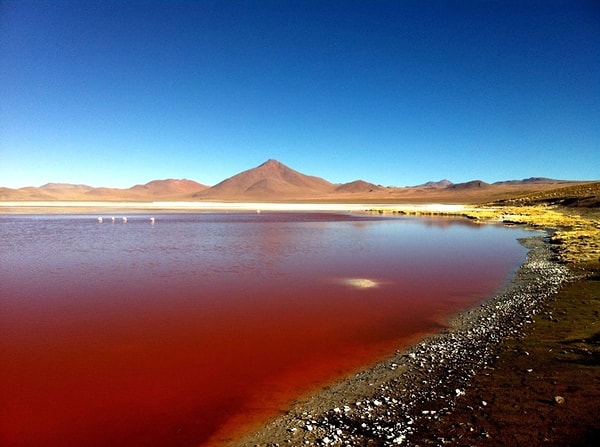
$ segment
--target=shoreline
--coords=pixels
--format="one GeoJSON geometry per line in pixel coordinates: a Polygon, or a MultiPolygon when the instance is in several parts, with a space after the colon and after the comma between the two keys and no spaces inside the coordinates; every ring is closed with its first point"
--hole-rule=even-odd
{"type": "Polygon", "coordinates": [[[509,337],[518,337],[539,312],[545,300],[556,294],[562,285],[574,277],[567,267],[556,262],[552,251],[546,241],[547,236],[532,236],[520,241],[530,250],[525,261],[509,284],[492,298],[473,308],[452,318],[443,332],[428,336],[416,344],[361,372],[297,402],[283,415],[274,419],[258,431],[226,445],[241,447],[283,445],[380,445],[419,445],[418,428],[451,413],[457,399],[464,395],[472,377],[490,365],[499,351],[501,341],[509,337]]]}

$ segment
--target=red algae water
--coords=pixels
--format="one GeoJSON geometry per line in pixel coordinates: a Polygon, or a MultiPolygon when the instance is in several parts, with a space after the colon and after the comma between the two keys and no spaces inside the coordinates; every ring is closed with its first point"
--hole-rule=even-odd
{"type": "Polygon", "coordinates": [[[284,410],[295,398],[382,359],[426,333],[438,330],[447,317],[486,299],[510,279],[526,254],[517,241],[525,232],[494,226],[479,226],[464,220],[436,219],[378,218],[337,214],[267,213],[259,214],[160,214],[152,224],[148,216],[130,216],[127,223],[107,217],[100,224],[94,216],[0,216],[0,446],[187,446],[216,445],[284,410]]]}

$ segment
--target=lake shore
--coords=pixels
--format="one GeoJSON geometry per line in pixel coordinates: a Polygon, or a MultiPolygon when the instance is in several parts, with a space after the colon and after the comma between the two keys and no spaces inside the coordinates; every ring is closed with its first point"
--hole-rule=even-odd
{"type": "Polygon", "coordinates": [[[410,205],[340,204],[293,204],[235,203],[186,204],[180,207],[171,204],[91,203],[41,205],[5,203],[0,206],[0,214],[27,213],[93,214],[99,216],[170,212],[198,212],[315,211],[362,213],[387,216],[460,216],[482,224],[491,223],[537,228],[545,232],[522,241],[529,249],[529,256],[510,285],[488,301],[448,322],[442,333],[431,336],[409,349],[394,353],[386,360],[358,374],[309,396],[304,396],[258,431],[240,439],[233,433],[218,434],[210,445],[248,446],[299,445],[456,445],[594,445],[599,432],[598,412],[600,373],[597,320],[600,307],[600,228],[598,212],[592,209],[562,208],[541,205],[529,206],[491,206],[423,204],[410,205]]]}
{"type": "MultiPolygon", "coordinates": [[[[598,413],[600,370],[597,323],[600,300],[598,223],[594,213],[581,215],[570,210],[535,207],[476,207],[464,212],[465,217],[483,222],[493,221],[513,225],[525,225],[547,229],[547,236],[534,236],[521,241],[529,250],[527,259],[509,285],[490,300],[454,318],[442,333],[428,337],[408,350],[401,351],[369,369],[297,402],[280,417],[243,439],[229,442],[230,446],[318,445],[386,446],[391,445],[596,445],[600,431],[598,413]]],[[[413,210],[399,209],[372,209],[375,213],[413,214],[413,210]]],[[[445,214],[429,209],[426,213],[445,214]]]]}

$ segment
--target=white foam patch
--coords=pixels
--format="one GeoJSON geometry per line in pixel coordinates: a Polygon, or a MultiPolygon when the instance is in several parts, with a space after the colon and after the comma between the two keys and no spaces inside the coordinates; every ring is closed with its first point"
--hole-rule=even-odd
{"type": "Polygon", "coordinates": [[[366,278],[349,278],[345,280],[345,283],[353,287],[366,289],[367,288],[373,288],[378,286],[378,283],[376,281],[366,278]]]}

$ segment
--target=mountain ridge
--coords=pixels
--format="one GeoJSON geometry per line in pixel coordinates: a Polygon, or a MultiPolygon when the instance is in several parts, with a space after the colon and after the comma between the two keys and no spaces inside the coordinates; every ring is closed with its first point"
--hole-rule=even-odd
{"type": "Polygon", "coordinates": [[[381,186],[361,180],[340,184],[333,183],[320,177],[303,174],[274,159],[270,159],[255,167],[248,169],[225,179],[213,186],[208,186],[193,180],[172,178],[152,181],[127,188],[94,187],[82,184],[48,183],[39,187],[10,188],[0,187],[0,201],[45,201],[60,200],[83,201],[87,200],[160,201],[280,201],[352,201],[407,202],[470,203],[505,199],[522,193],[539,192],[571,185],[592,182],[562,180],[534,177],[521,180],[510,180],[492,183],[476,180],[460,183],[453,183],[446,179],[428,182],[417,186],[403,187],[381,186]]]}

